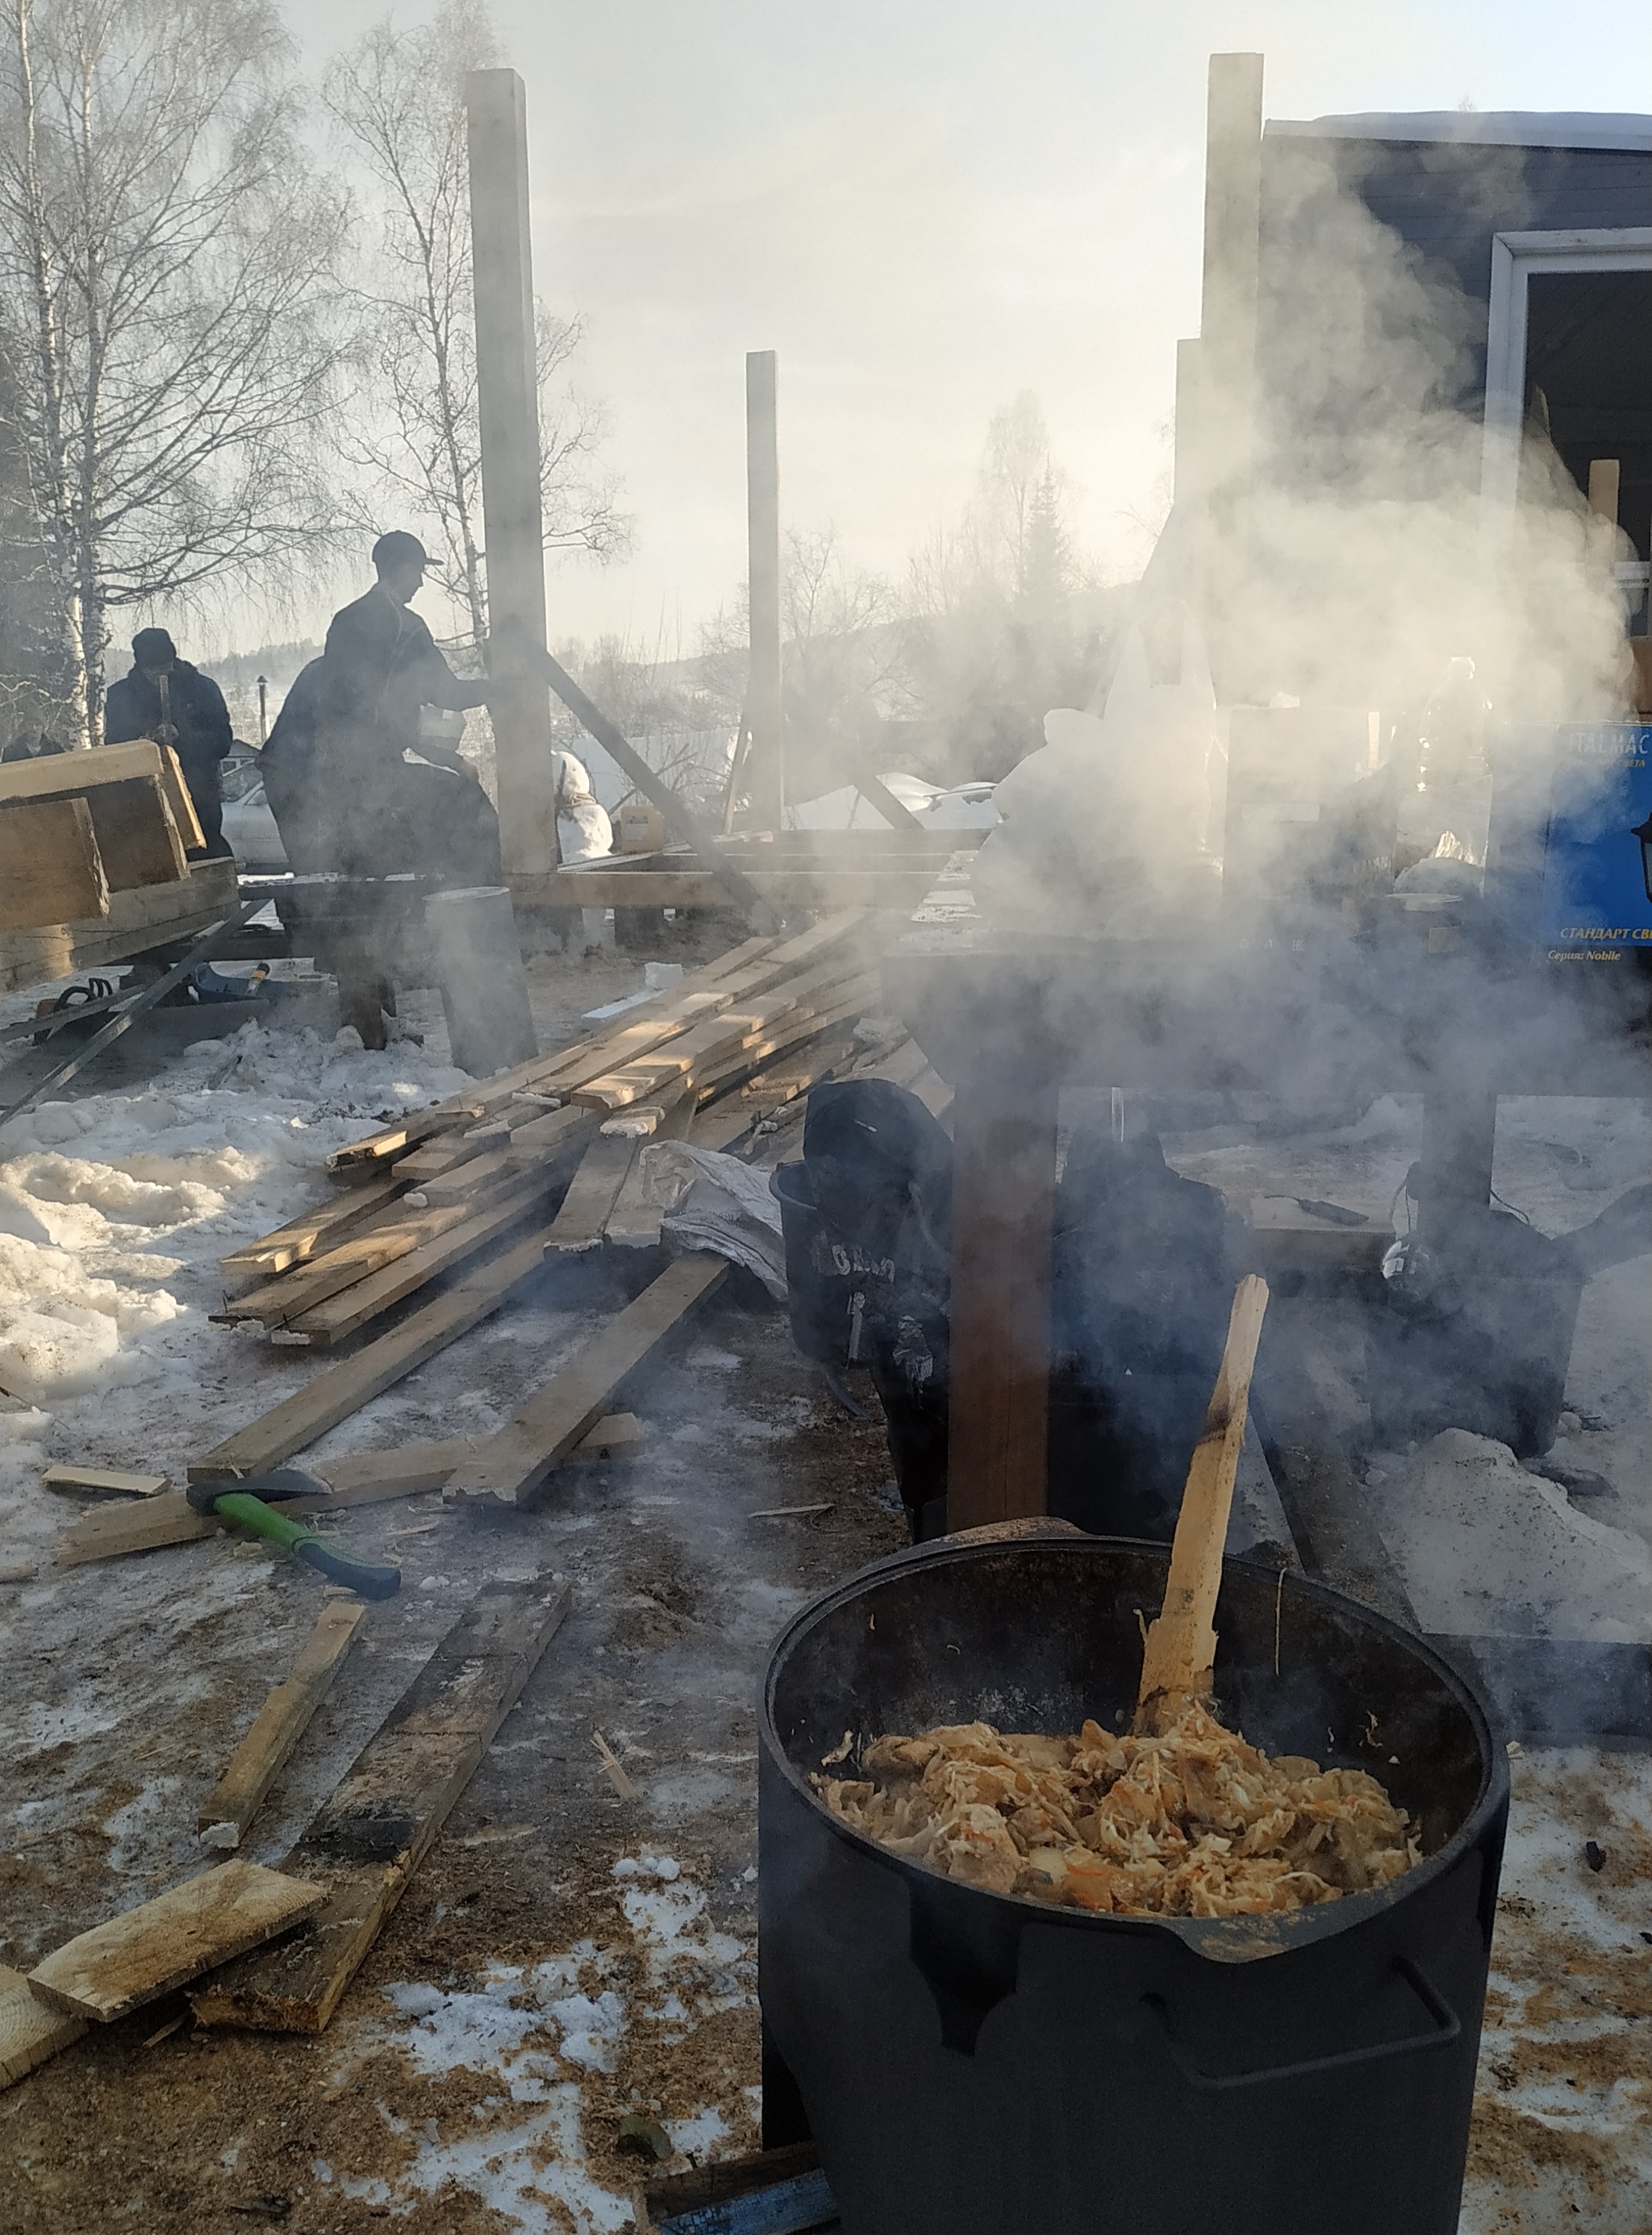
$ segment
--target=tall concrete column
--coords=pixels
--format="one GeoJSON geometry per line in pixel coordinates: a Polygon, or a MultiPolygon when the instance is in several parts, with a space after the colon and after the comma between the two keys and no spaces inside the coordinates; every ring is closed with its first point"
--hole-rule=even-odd
{"type": "Polygon", "coordinates": [[[1217,54],[1210,57],[1201,336],[1196,365],[1199,456],[1214,482],[1242,478],[1254,449],[1261,207],[1263,57],[1257,54],[1217,54]]]}
{"type": "Polygon", "coordinates": [[[515,70],[498,69],[468,73],[465,88],[467,114],[485,547],[493,671],[501,686],[489,708],[496,741],[500,820],[507,874],[542,874],[559,863],[548,692],[512,655],[502,626],[515,618],[541,646],[546,642],[547,616],[540,479],[541,447],[529,220],[525,88],[515,70]]]}
{"type": "Polygon", "coordinates": [[[751,737],[749,790],[752,828],[777,831],[781,828],[784,791],[784,744],[782,691],[781,622],[776,352],[749,352],[746,360],[750,650],[747,715],[751,737]]]}

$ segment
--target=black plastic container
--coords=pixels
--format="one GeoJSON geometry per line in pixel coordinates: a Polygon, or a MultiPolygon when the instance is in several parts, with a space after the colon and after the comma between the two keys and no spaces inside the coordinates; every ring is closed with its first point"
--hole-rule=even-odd
{"type": "Polygon", "coordinates": [[[1437,1282],[1434,1291],[1403,1313],[1393,1304],[1372,1315],[1366,1352],[1373,1438],[1382,1445],[1402,1445],[1455,1426],[1506,1444],[1523,1459],[1548,1451],[1557,1432],[1584,1275],[1575,1250],[1505,1212],[1476,1206],[1460,1212],[1424,1245],[1437,1282]]]}
{"type": "Polygon", "coordinates": [[[1049,1530],[951,1538],[879,1563],[815,1602],[782,1635],[767,1672],[760,1735],[760,1991],[767,2035],[799,2091],[848,2235],[1455,2235],[1507,1803],[1507,1768],[1479,1707],[1450,1665],[1413,1635],[1324,1587],[1230,1561],[1217,1611],[1219,1704],[1225,1719],[1264,1748],[1371,1770],[1422,1824],[1426,1861],[1388,1888],[1275,1917],[1203,1921],[1094,1916],[1014,1900],[948,1880],[882,1850],[829,1814],[806,1780],[847,1731],[867,1736],[983,1717],[1006,1729],[1075,1730],[1085,1714],[1123,1727],[1132,1707],[1142,1651],[1137,1615],[1157,1610],[1168,1563],[1166,1548],[1049,1530]]]}
{"type": "MultiPolygon", "coordinates": [[[[847,1251],[834,1252],[806,1170],[801,1161],[779,1164],[770,1178],[770,1191],[780,1209],[790,1325],[794,1340],[802,1354],[828,1367],[841,1367],[849,1356],[854,1297],[863,1293],[869,1274],[864,1267],[857,1271],[847,1251]]],[[[873,1268],[888,1284],[894,1268],[873,1268]]]]}

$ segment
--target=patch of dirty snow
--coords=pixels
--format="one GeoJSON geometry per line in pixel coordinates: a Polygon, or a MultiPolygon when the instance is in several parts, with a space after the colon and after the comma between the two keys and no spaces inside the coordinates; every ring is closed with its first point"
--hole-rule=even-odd
{"type": "Polygon", "coordinates": [[[1593,2235],[1642,2235],[1652,2223],[1652,2061],[1648,2042],[1652,1994],[1652,1758],[1575,1748],[1525,1753],[1514,1760],[1509,1840],[1503,1871],[1461,2235],[1547,2235],[1561,2226],[1587,2226],[1593,2235]]]}
{"type": "Polygon", "coordinates": [[[14,1122],[0,1145],[0,1388],[42,1406],[95,1394],[187,1372],[163,1331],[197,1336],[217,1299],[216,1259],[316,1199],[327,1154],[386,1118],[457,1090],[466,1075],[403,1046],[377,1055],[304,1032],[248,1023],[227,1040],[200,1042],[180,1053],[144,1091],[47,1103],[14,1122]]]}
{"type": "MultiPolygon", "coordinates": [[[[431,2123],[414,2153],[388,2183],[331,2166],[329,2186],[398,2218],[423,2199],[457,2187],[514,2225],[536,2230],[572,2225],[578,2235],[606,2235],[632,2225],[631,2199],[606,2186],[590,2168],[582,2082],[613,2074],[633,2018],[671,2029],[666,2039],[682,2039],[711,2013],[751,2002],[754,1966],[747,1943],[711,1926],[705,1892],[671,1856],[646,1851],[620,1858],[612,1867],[625,1926],[608,1947],[587,1939],[528,1965],[491,1962],[466,1985],[402,1981],[382,1990],[399,2023],[360,2020],[340,2044],[344,2061],[398,2047],[420,2076],[434,2081],[460,2069],[499,2081],[500,2093],[470,2107],[478,2131],[442,2141],[431,2123]]],[[[728,2142],[731,2132],[721,2109],[708,2105],[665,2123],[677,2150],[700,2159],[728,2142]]],[[[381,2106],[387,2126],[403,2129],[381,2106]]]]}
{"type": "Polygon", "coordinates": [[[1523,1468],[1506,1445],[1453,1428],[1433,1437],[1381,1483],[1374,1515],[1425,1631],[1465,1635],[1543,1635],[1633,1642],[1652,1637],[1652,1554],[1638,1538],[1578,1512],[1558,1485],[1523,1468]]]}

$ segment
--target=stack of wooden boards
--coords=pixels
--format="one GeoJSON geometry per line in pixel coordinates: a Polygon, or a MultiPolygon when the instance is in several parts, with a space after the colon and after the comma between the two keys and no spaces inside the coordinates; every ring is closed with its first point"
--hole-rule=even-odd
{"type": "Polygon", "coordinates": [[[875,1004],[879,979],[861,943],[863,917],[846,911],[790,940],[751,940],[576,1043],[498,1077],[335,1154],[331,1168],[344,1185],[332,1203],[221,1261],[229,1295],[218,1319],[260,1324],[279,1344],[324,1348],[348,1340],[439,1277],[482,1262],[506,1270],[519,1250],[534,1264],[546,1253],[593,1249],[605,1240],[644,1246],[659,1241],[659,1215],[642,1201],[633,1167],[650,1135],[685,1135],[724,1148],[751,1127],[758,1106],[788,1101],[852,1055],[855,1020],[875,1004]]]}
{"type": "MultiPolygon", "coordinates": [[[[294,1392],[188,1465],[193,1481],[251,1475],[294,1457],[503,1306],[550,1256],[605,1247],[646,1281],[495,1433],[309,1461],[326,1492],[288,1511],[329,1511],[440,1489],[450,1501],[523,1508],[537,1502],[554,1469],[591,1450],[624,1392],[729,1276],[724,1259],[695,1253],[659,1263],[659,1212],[644,1199],[634,1163],[647,1134],[603,1132],[603,1125],[647,1126],[721,1150],[778,1149],[810,1087],[826,1077],[875,1069],[941,1108],[947,1093],[910,1040],[864,1052],[855,1043],[855,1020],[875,1005],[878,980],[862,945],[865,917],[849,912],[791,939],[750,941],[578,1042],[339,1151],[333,1163],[344,1184],[332,1203],[223,1260],[226,1277],[252,1284],[223,1312],[320,1347],[365,1328],[371,1337],[327,1364],[294,1392]],[[383,1329],[372,1323],[403,1303],[412,1306],[383,1329]]],[[[60,1565],[105,1559],[201,1538],[220,1524],[191,1511],[182,1491],[171,1491],[84,1516],[58,1547],[60,1565]]]]}
{"type": "Polygon", "coordinates": [[[141,740],[0,765],[0,992],[98,967],[173,937],[187,938],[208,927],[236,890],[233,862],[187,861],[205,840],[173,750],[141,740]]]}

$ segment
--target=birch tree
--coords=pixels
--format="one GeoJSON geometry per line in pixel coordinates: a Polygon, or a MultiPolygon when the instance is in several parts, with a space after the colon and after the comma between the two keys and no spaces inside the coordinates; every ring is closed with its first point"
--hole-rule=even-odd
{"type": "MultiPolygon", "coordinates": [[[[366,380],[348,452],[364,482],[367,514],[377,526],[409,520],[427,531],[441,582],[463,614],[473,643],[487,637],[488,618],[473,295],[464,76],[500,59],[486,8],[476,0],[445,0],[426,23],[403,29],[387,16],[334,63],[326,79],[325,102],[346,145],[366,174],[375,239],[353,292],[366,380]]],[[[617,508],[613,480],[600,464],[601,410],[574,390],[569,371],[581,339],[580,322],[557,316],[536,304],[543,517],[546,548],[612,558],[626,547],[629,525],[617,508]]]]}
{"type": "Polygon", "coordinates": [[[317,178],[303,150],[302,101],[280,20],[268,0],[4,0],[0,88],[0,405],[26,475],[65,629],[73,676],[73,716],[86,743],[101,737],[102,672],[113,613],[220,592],[317,550],[332,527],[320,448],[343,347],[330,318],[344,215],[340,199],[317,178]]]}

